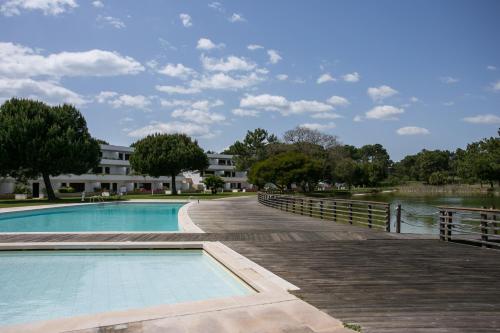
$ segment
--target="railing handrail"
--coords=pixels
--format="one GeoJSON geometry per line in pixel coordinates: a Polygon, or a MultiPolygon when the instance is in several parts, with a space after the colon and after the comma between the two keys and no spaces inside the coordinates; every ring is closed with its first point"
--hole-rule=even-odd
{"type": "Polygon", "coordinates": [[[463,211],[478,212],[482,212],[500,214],[500,210],[493,208],[477,208],[465,207],[445,206],[438,206],[436,207],[440,210],[453,211],[463,211]]]}
{"type": "Polygon", "coordinates": [[[341,202],[345,202],[372,204],[384,206],[386,206],[390,205],[389,203],[380,201],[355,200],[338,198],[333,198],[329,197],[321,198],[311,197],[299,194],[289,194],[285,193],[273,192],[260,191],[259,193],[277,195],[295,198],[306,198],[309,200],[325,201],[326,200],[341,202]]]}

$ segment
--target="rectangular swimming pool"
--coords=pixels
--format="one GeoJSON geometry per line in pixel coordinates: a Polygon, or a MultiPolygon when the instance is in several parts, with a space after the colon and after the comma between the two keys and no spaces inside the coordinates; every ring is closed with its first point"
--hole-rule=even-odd
{"type": "Polygon", "coordinates": [[[251,294],[256,292],[227,270],[207,253],[201,250],[68,250],[0,251],[0,326],[110,311],[131,309],[157,305],[251,294]]]}
{"type": "Polygon", "coordinates": [[[179,203],[106,203],[98,204],[42,209],[0,214],[0,232],[88,232],[123,231],[129,232],[146,231],[179,231],[178,212],[183,204],[179,203]]]}

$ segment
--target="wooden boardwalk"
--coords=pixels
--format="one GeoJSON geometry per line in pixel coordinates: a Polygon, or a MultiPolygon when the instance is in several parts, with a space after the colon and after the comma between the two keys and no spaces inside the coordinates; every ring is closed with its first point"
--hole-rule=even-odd
{"type": "Polygon", "coordinates": [[[429,332],[433,333],[452,332],[500,332],[500,251],[438,241],[432,237],[392,234],[349,225],[286,213],[258,204],[255,198],[203,201],[191,207],[189,213],[192,220],[204,230],[207,234],[133,234],[81,235],[0,235],[0,242],[37,241],[159,241],[220,240],[238,252],[298,286],[301,290],[294,292],[297,296],[343,321],[360,324],[365,332],[429,332]]]}

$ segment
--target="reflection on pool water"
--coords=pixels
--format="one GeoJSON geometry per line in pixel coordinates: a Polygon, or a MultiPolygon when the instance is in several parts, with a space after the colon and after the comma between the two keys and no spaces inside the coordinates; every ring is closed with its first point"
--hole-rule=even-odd
{"type": "Polygon", "coordinates": [[[103,204],[87,205],[45,209],[0,214],[0,232],[89,232],[94,231],[98,232],[107,231],[179,231],[177,215],[180,208],[183,204],[177,203],[105,203],[103,204]]]}
{"type": "Polygon", "coordinates": [[[209,255],[202,250],[73,250],[65,251],[5,251],[0,253],[0,325],[21,323],[109,311],[122,310],[165,304],[251,294],[253,290],[229,272],[209,255]]]}

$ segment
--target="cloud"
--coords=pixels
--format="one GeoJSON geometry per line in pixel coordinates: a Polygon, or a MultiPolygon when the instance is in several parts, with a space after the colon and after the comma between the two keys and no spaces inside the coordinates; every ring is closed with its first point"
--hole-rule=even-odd
{"type": "Polygon", "coordinates": [[[430,134],[430,131],[428,129],[420,127],[412,126],[406,126],[408,127],[404,127],[400,128],[396,131],[398,135],[426,135],[430,134]]]}
{"type": "Polygon", "coordinates": [[[361,122],[363,120],[361,116],[360,115],[356,115],[353,119],[354,122],[361,122]]]}
{"type": "Polygon", "coordinates": [[[276,50],[271,50],[273,49],[269,50],[268,49],[267,54],[268,54],[270,63],[275,64],[279,62],[282,58],[276,50]]]}
{"type": "Polygon", "coordinates": [[[94,0],[96,1],[92,1],[92,5],[97,8],[100,8],[104,7],[104,3],[103,2],[99,0],[94,0]]]}
{"type": "Polygon", "coordinates": [[[288,75],[284,74],[278,74],[277,76],[276,74],[276,79],[280,80],[281,81],[287,80],[288,79],[288,75]]]}
{"type": "Polygon", "coordinates": [[[217,44],[213,43],[210,39],[206,38],[200,38],[197,43],[197,44],[196,48],[202,50],[210,50],[218,48],[223,48],[225,45],[222,43],[217,44]]]}
{"type": "Polygon", "coordinates": [[[202,54],[201,59],[202,64],[205,70],[210,71],[230,72],[231,71],[250,71],[254,69],[258,65],[244,58],[237,57],[232,55],[227,57],[226,59],[222,58],[220,59],[207,57],[202,54]]]}
{"type": "Polygon", "coordinates": [[[237,13],[233,13],[231,17],[228,20],[233,23],[238,22],[245,22],[246,20],[242,15],[237,13]]]}
{"type": "Polygon", "coordinates": [[[382,106],[377,106],[372,109],[365,114],[367,119],[392,120],[398,120],[397,115],[404,113],[404,109],[388,105],[384,105],[382,106]]]}
{"type": "Polygon", "coordinates": [[[460,81],[458,78],[450,77],[451,76],[446,76],[444,77],[440,77],[439,80],[444,83],[447,84],[451,84],[456,83],[460,81]]]}
{"type": "Polygon", "coordinates": [[[56,16],[79,6],[75,0],[6,0],[0,7],[0,11],[3,15],[8,16],[20,15],[22,10],[33,11],[42,11],[44,15],[51,15],[56,16]]]}
{"type": "Polygon", "coordinates": [[[453,106],[455,103],[452,101],[447,101],[449,102],[444,102],[443,105],[446,106],[453,106]]]}
{"type": "Polygon", "coordinates": [[[117,29],[122,29],[126,27],[125,23],[121,20],[118,18],[110,16],[104,16],[98,15],[96,19],[97,21],[111,26],[117,29]]]}
{"type": "Polygon", "coordinates": [[[326,74],[322,74],[317,80],[317,84],[320,84],[331,81],[336,81],[336,79],[332,77],[329,73],[324,73],[326,74]]]}
{"type": "Polygon", "coordinates": [[[226,119],[224,115],[207,111],[192,109],[178,109],[173,111],[171,115],[174,118],[180,118],[188,121],[197,123],[202,124],[209,124],[221,122],[226,119]]]}
{"type": "Polygon", "coordinates": [[[258,117],[260,113],[259,111],[255,110],[250,110],[238,108],[231,110],[232,114],[233,114],[240,117],[258,117]]]}
{"type": "Polygon", "coordinates": [[[209,7],[215,10],[222,12],[226,11],[225,10],[220,2],[215,1],[208,4],[208,8],[209,7]]]}
{"type": "Polygon", "coordinates": [[[196,71],[188,67],[187,67],[180,63],[176,64],[169,63],[159,70],[158,69],[158,73],[166,75],[171,77],[183,79],[184,80],[188,78],[197,74],[196,71]]]}
{"type": "Polygon", "coordinates": [[[419,102],[419,99],[417,97],[413,96],[410,98],[410,102],[415,103],[419,102]]]}
{"type": "Polygon", "coordinates": [[[128,136],[133,137],[142,137],[146,136],[150,134],[159,133],[181,133],[185,134],[189,136],[205,138],[213,137],[213,133],[207,125],[193,123],[187,122],[180,122],[176,121],[172,122],[160,122],[154,121],[149,125],[133,130],[128,133],[128,136]]]}
{"type": "Polygon", "coordinates": [[[247,46],[247,49],[252,51],[260,49],[263,49],[264,47],[260,45],[256,44],[251,44],[247,46]]]}
{"type": "Polygon", "coordinates": [[[14,97],[21,97],[39,100],[42,100],[50,104],[59,104],[66,103],[76,105],[82,105],[88,102],[83,97],[75,92],[61,86],[57,82],[45,81],[38,81],[27,78],[0,78],[0,99],[5,100],[14,97]]]}
{"type": "Polygon", "coordinates": [[[110,105],[114,108],[133,108],[148,111],[150,110],[149,107],[151,104],[150,98],[142,95],[136,95],[134,96],[126,94],[121,95],[115,92],[109,91],[104,91],[95,97],[98,103],[106,103],[110,105]]]}
{"type": "Polygon", "coordinates": [[[329,123],[324,124],[314,123],[305,123],[298,126],[301,127],[313,130],[320,130],[318,131],[332,129],[336,127],[335,123],[331,122],[329,123]]]}
{"type": "Polygon", "coordinates": [[[224,90],[236,90],[246,88],[257,84],[264,80],[255,73],[251,73],[247,75],[243,75],[231,76],[224,73],[217,73],[213,75],[204,75],[202,78],[191,81],[190,85],[192,89],[205,90],[203,89],[224,90]]]}
{"type": "Polygon", "coordinates": [[[30,48],[11,43],[0,43],[0,75],[11,77],[24,77],[47,76],[55,77],[72,76],[109,76],[135,74],[142,72],[144,68],[140,63],[130,57],[122,56],[118,53],[94,49],[89,51],[79,52],[64,52],[52,54],[45,56],[41,55],[30,48]]]}
{"type": "Polygon", "coordinates": [[[468,117],[463,118],[463,121],[470,123],[477,124],[500,124],[500,116],[499,116],[492,114],[485,114],[483,115],[479,115],[468,117]]]}
{"type": "Polygon", "coordinates": [[[192,26],[192,19],[190,15],[185,13],[181,13],[179,16],[180,19],[183,25],[183,26],[187,28],[192,26]]]}
{"type": "Polygon", "coordinates": [[[386,85],[381,85],[383,86],[376,87],[372,87],[368,88],[367,93],[372,100],[376,102],[380,102],[384,100],[384,99],[392,96],[398,93],[398,91],[386,85]]]}
{"type": "Polygon", "coordinates": [[[240,108],[251,108],[269,111],[277,111],[284,115],[294,114],[327,112],[333,110],[332,106],[318,101],[310,100],[288,101],[285,97],[267,94],[255,95],[247,95],[240,100],[240,108]]]}
{"type": "Polygon", "coordinates": [[[212,108],[224,105],[223,101],[219,99],[215,100],[200,100],[196,101],[188,100],[170,100],[160,99],[160,103],[162,107],[171,108],[178,108],[180,107],[206,111],[210,110],[212,108]]]}
{"type": "Polygon", "coordinates": [[[497,82],[492,84],[492,87],[494,91],[500,91],[500,80],[498,81],[497,82]]]}
{"type": "Polygon", "coordinates": [[[155,86],[156,90],[167,93],[168,94],[195,94],[200,92],[201,90],[197,88],[178,86],[160,85],[156,85],[158,86],[155,86]]]}
{"type": "Polygon", "coordinates": [[[350,83],[358,82],[360,79],[360,74],[358,72],[354,72],[352,73],[346,74],[342,76],[343,80],[347,82],[352,82],[350,83]]]}
{"type": "Polygon", "coordinates": [[[325,111],[325,113],[321,113],[315,114],[312,115],[311,118],[318,119],[335,119],[342,118],[342,116],[338,114],[331,112],[326,113],[325,111]]]}
{"type": "Polygon", "coordinates": [[[327,102],[335,107],[340,107],[347,106],[350,104],[349,100],[343,97],[339,96],[331,96],[327,101],[327,102]]]}

